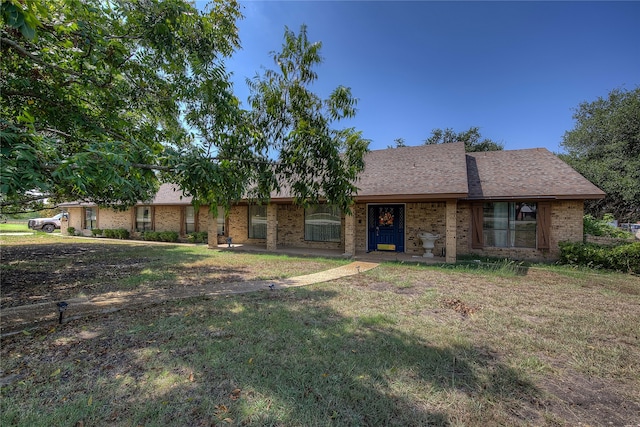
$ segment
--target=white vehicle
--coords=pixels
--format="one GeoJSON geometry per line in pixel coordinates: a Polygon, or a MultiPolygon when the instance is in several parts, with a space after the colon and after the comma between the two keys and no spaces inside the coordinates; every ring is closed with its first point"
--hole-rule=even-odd
{"type": "Polygon", "coordinates": [[[63,213],[58,214],[51,218],[40,218],[32,219],[28,221],[28,228],[35,230],[41,230],[50,233],[56,229],[60,229],[61,225],[61,219],[69,214],[63,212],[63,213]]]}

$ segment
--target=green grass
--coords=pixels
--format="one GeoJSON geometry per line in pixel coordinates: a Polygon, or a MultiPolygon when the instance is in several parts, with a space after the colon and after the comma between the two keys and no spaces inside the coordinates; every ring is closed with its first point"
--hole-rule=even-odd
{"type": "MultiPolygon", "coordinates": [[[[510,267],[491,270],[398,265],[389,263],[355,276],[302,288],[171,302],[78,320],[4,338],[0,351],[2,373],[18,376],[2,389],[0,424],[32,426],[71,425],[83,420],[84,425],[146,426],[191,425],[296,426],[442,425],[451,426],[522,425],[634,425],[640,405],[640,349],[636,330],[640,320],[640,278],[618,274],[566,274],[560,267],[537,267],[514,273],[510,267]],[[445,302],[454,299],[477,310],[467,317],[445,302]]],[[[216,274],[231,275],[242,266],[250,265],[257,274],[299,274],[307,260],[273,256],[220,254],[200,248],[169,246],[167,259],[150,247],[143,275],[164,271],[174,275],[159,280],[178,283],[189,275],[187,266],[215,267],[216,274]]],[[[126,244],[121,255],[131,254],[126,244]]]]}
{"type": "Polygon", "coordinates": [[[0,232],[31,232],[33,231],[28,228],[27,222],[9,222],[5,223],[0,223],[0,232]]]}
{"type": "Polygon", "coordinates": [[[20,305],[20,294],[34,286],[41,286],[40,302],[56,301],[83,296],[88,297],[110,292],[129,291],[147,292],[157,289],[172,289],[179,290],[205,285],[253,280],[271,280],[316,272],[346,264],[346,260],[310,258],[298,259],[285,256],[268,254],[254,255],[245,253],[211,250],[203,245],[161,245],[130,241],[115,242],[92,238],[74,238],[44,233],[37,233],[31,236],[0,236],[4,254],[0,273],[14,285],[3,287],[3,293],[10,306],[20,305]],[[22,253],[22,248],[28,245],[34,249],[35,256],[28,251],[22,253]]]}

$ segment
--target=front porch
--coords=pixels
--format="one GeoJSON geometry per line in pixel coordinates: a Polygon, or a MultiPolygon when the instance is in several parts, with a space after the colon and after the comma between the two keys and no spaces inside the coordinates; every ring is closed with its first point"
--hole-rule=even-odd
{"type": "MultiPolygon", "coordinates": [[[[457,256],[457,199],[414,200],[395,200],[382,203],[373,201],[357,202],[353,205],[351,215],[331,215],[328,211],[320,214],[286,203],[272,203],[263,207],[261,212],[256,208],[254,213],[249,205],[234,205],[230,211],[225,238],[232,238],[234,245],[246,245],[254,250],[276,253],[291,251],[297,255],[309,253],[319,256],[346,257],[358,259],[371,258],[407,262],[437,263],[441,262],[455,263],[457,256]],[[439,235],[431,251],[436,256],[430,259],[422,257],[425,250],[419,235],[425,232],[439,235]],[[316,232],[321,227],[329,228],[331,238],[326,240],[326,233],[316,232]]],[[[210,217],[210,235],[216,232],[211,226],[216,222],[210,217]]],[[[216,248],[218,242],[212,242],[211,248],[216,248]]]]}
{"type": "Polygon", "coordinates": [[[426,258],[415,254],[386,251],[374,251],[370,252],[362,251],[356,251],[355,256],[347,255],[342,250],[332,249],[303,248],[293,247],[281,247],[274,250],[267,249],[267,246],[262,246],[246,244],[238,244],[232,243],[230,247],[229,244],[221,244],[217,245],[217,249],[222,251],[237,252],[270,253],[270,254],[303,257],[339,258],[350,259],[358,261],[375,262],[379,263],[386,262],[416,263],[438,265],[446,262],[445,257],[436,256],[432,258],[426,258]]]}

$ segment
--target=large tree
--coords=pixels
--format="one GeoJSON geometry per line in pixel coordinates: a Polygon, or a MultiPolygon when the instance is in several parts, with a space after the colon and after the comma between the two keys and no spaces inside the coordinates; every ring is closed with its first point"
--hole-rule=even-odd
{"type": "MultiPolygon", "coordinates": [[[[25,208],[45,196],[53,201],[88,200],[103,206],[123,207],[151,198],[161,180],[177,182],[187,194],[193,194],[196,204],[226,204],[243,197],[267,198],[272,190],[290,183],[298,200],[314,199],[316,185],[327,192],[328,198],[347,207],[346,200],[334,197],[339,192],[350,195],[353,187],[346,182],[357,172],[362,150],[350,150],[345,138],[332,138],[330,143],[306,139],[307,149],[316,148],[326,163],[310,163],[289,154],[286,146],[264,136],[282,122],[257,121],[253,112],[242,111],[234,94],[224,62],[239,46],[236,24],[241,15],[236,1],[216,0],[201,10],[186,0],[4,0],[1,7],[0,126],[2,172],[0,186],[2,211],[25,208]]],[[[292,91],[284,108],[290,109],[308,94],[292,91]]],[[[334,131],[315,121],[308,126],[323,136],[334,131]]]]}
{"type": "Polygon", "coordinates": [[[586,211],[597,217],[602,217],[604,213],[611,213],[620,221],[640,221],[640,87],[633,90],[614,89],[605,97],[600,97],[594,101],[581,103],[576,109],[574,115],[575,127],[563,135],[562,146],[567,152],[560,157],[608,194],[604,199],[586,203],[586,211]]]}
{"type": "Polygon", "coordinates": [[[183,148],[193,143],[181,118],[181,106],[197,98],[222,113],[217,116],[223,124],[233,122],[234,116],[225,108],[234,103],[223,62],[239,45],[235,23],[240,14],[236,2],[215,2],[202,12],[182,0],[103,1],[99,0],[12,0],[2,2],[0,106],[0,128],[2,143],[2,163],[1,188],[3,208],[25,209],[33,201],[44,196],[55,202],[69,200],[89,200],[102,205],[125,206],[151,197],[157,188],[158,178],[155,171],[169,163],[167,147],[183,148]],[[216,86],[217,93],[203,100],[204,86],[216,86]]]}
{"type": "Polygon", "coordinates": [[[299,204],[316,203],[321,198],[348,211],[354,194],[357,190],[356,183],[357,176],[364,168],[363,156],[368,149],[369,141],[362,138],[361,132],[351,128],[334,128],[339,121],[355,116],[357,100],[353,97],[349,88],[340,86],[333,90],[327,99],[323,99],[309,89],[318,77],[314,68],[323,61],[320,53],[321,43],[308,41],[306,25],[302,25],[298,34],[286,28],[281,52],[271,52],[276,69],[268,69],[247,82],[251,90],[250,101],[252,109],[250,116],[258,131],[254,141],[267,156],[277,152],[279,159],[277,166],[272,171],[276,190],[290,191],[299,204]],[[323,180],[323,176],[332,178],[323,180]]]}
{"type": "Polygon", "coordinates": [[[459,142],[465,142],[465,152],[478,152],[503,150],[504,147],[502,143],[499,143],[487,138],[482,138],[478,127],[470,127],[467,131],[461,132],[456,132],[451,128],[442,129],[438,128],[432,130],[431,136],[424,141],[425,145],[459,142]]]}

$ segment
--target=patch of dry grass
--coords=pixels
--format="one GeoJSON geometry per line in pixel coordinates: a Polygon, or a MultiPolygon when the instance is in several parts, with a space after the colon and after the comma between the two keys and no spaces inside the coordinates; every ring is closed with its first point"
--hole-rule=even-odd
{"type": "MultiPolygon", "coordinates": [[[[640,319],[640,279],[634,276],[574,271],[555,267],[489,271],[386,264],[358,275],[309,287],[167,303],[83,319],[2,339],[1,358],[2,380],[1,425],[73,425],[80,420],[86,425],[246,425],[250,426],[373,425],[515,425],[634,425],[640,412],[640,344],[637,329],[640,319]]],[[[268,268],[280,261],[247,254],[247,264],[268,268]]],[[[194,257],[194,253],[175,248],[172,257],[194,257]]],[[[183,281],[188,269],[174,269],[175,281],[183,281]]],[[[240,264],[228,265],[229,271],[243,268],[240,264]]],[[[204,258],[191,261],[208,266],[204,258]]]]}
{"type": "Polygon", "coordinates": [[[2,294],[1,308],[13,307],[38,302],[58,301],[82,296],[87,297],[121,291],[149,292],[155,289],[174,289],[212,284],[284,278],[316,272],[346,264],[345,260],[310,258],[293,259],[286,256],[252,254],[211,250],[205,246],[158,244],[129,241],[106,241],[101,239],[60,237],[39,233],[33,236],[2,236],[1,266],[2,294]]]}

